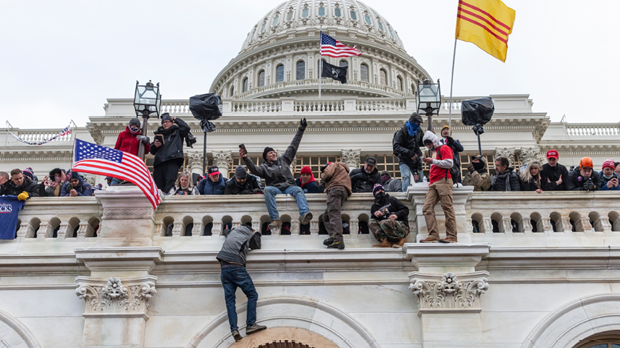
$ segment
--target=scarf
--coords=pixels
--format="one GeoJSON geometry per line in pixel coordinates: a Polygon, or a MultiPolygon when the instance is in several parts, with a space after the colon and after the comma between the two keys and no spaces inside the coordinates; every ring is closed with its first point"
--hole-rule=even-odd
{"type": "Polygon", "coordinates": [[[419,124],[412,124],[409,120],[406,124],[408,131],[408,133],[410,137],[414,137],[417,133],[417,131],[419,128],[419,124]]]}
{"type": "Polygon", "coordinates": [[[497,175],[497,179],[500,180],[505,180],[505,191],[511,191],[510,180],[510,178],[511,170],[507,169],[505,172],[497,175]]]}
{"type": "Polygon", "coordinates": [[[303,183],[301,179],[300,177],[300,187],[302,188],[306,185],[316,181],[314,176],[312,172],[311,174],[311,178],[307,181],[309,182],[303,183]]]}

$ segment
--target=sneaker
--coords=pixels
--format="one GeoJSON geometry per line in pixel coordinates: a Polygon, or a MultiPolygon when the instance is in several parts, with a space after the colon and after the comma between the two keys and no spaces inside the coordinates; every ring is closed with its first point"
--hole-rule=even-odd
{"type": "Polygon", "coordinates": [[[248,335],[265,329],[268,327],[261,325],[259,325],[255,323],[255,324],[246,327],[246,334],[248,335]]]}
{"type": "Polygon", "coordinates": [[[334,242],[334,239],[330,237],[326,239],[323,242],[324,245],[327,246],[328,246],[334,242]]]}
{"type": "Polygon", "coordinates": [[[307,225],[311,220],[313,216],[311,212],[308,212],[303,215],[300,220],[302,225],[307,225]]]}
{"type": "Polygon", "coordinates": [[[279,228],[283,225],[282,224],[281,220],[274,220],[270,222],[269,227],[272,232],[275,229],[281,229],[279,228]]]}
{"type": "Polygon", "coordinates": [[[392,245],[393,248],[402,248],[407,241],[405,238],[401,238],[400,240],[392,245]]]}
{"type": "Polygon", "coordinates": [[[243,337],[240,334],[238,330],[233,330],[232,333],[232,335],[236,342],[241,341],[243,337]]]}
{"type": "Polygon", "coordinates": [[[344,241],[334,241],[326,247],[329,249],[333,249],[344,250],[345,248],[345,246],[344,241]]]}
{"type": "Polygon", "coordinates": [[[442,243],[456,243],[458,242],[456,238],[454,238],[448,237],[444,239],[440,239],[439,242],[442,243]]]}

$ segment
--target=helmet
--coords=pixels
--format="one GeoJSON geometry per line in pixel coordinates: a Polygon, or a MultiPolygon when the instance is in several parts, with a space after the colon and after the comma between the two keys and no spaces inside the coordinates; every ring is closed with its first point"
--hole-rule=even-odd
{"type": "Polygon", "coordinates": [[[582,158],[579,164],[579,168],[581,169],[586,168],[593,168],[593,162],[591,158],[589,157],[586,157],[582,158]]]}

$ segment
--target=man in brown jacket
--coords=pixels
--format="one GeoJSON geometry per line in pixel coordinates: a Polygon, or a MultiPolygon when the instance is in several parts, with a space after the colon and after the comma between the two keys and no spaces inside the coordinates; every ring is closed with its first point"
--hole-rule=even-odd
{"type": "Polygon", "coordinates": [[[330,162],[322,168],[321,178],[325,185],[325,190],[327,193],[327,207],[325,213],[322,215],[324,224],[328,232],[330,237],[324,240],[323,244],[330,248],[341,250],[345,248],[343,237],[343,230],[341,214],[341,208],[344,203],[351,194],[352,191],[348,165],[342,162],[330,162]]]}

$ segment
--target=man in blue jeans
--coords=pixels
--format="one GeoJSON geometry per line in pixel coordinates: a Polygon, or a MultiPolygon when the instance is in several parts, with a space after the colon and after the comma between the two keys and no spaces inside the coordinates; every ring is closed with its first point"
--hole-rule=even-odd
{"type": "Polygon", "coordinates": [[[420,148],[423,144],[423,131],[419,129],[423,121],[422,117],[414,111],[409,119],[395,134],[393,140],[393,148],[394,154],[398,156],[402,180],[402,191],[405,192],[410,185],[410,177],[412,173],[415,181],[419,181],[419,174],[422,168],[421,163],[422,152],[420,148]]]}
{"type": "Polygon", "coordinates": [[[299,209],[301,225],[307,225],[312,218],[303,190],[296,183],[290,168],[290,166],[295,156],[305,130],[308,125],[305,118],[300,121],[298,129],[291,143],[283,155],[278,157],[274,149],[270,147],[265,148],[263,154],[264,163],[257,167],[242,149],[239,150],[240,156],[244,161],[251,173],[265,179],[267,187],[264,190],[265,200],[271,221],[269,226],[271,230],[278,229],[282,226],[277,208],[275,196],[279,194],[289,194],[295,198],[299,209]]]}
{"type": "Polygon", "coordinates": [[[254,232],[250,227],[243,225],[232,230],[225,236],[226,238],[221,250],[216,257],[221,265],[221,279],[224,290],[228,317],[232,335],[235,341],[239,341],[243,338],[239,333],[237,324],[236,301],[236,291],[239,287],[247,297],[248,301],[247,307],[246,334],[248,335],[258,331],[266,329],[266,326],[256,324],[256,312],[258,295],[251,278],[247,272],[246,267],[246,258],[248,251],[261,248],[261,236],[260,232],[254,232]]]}

